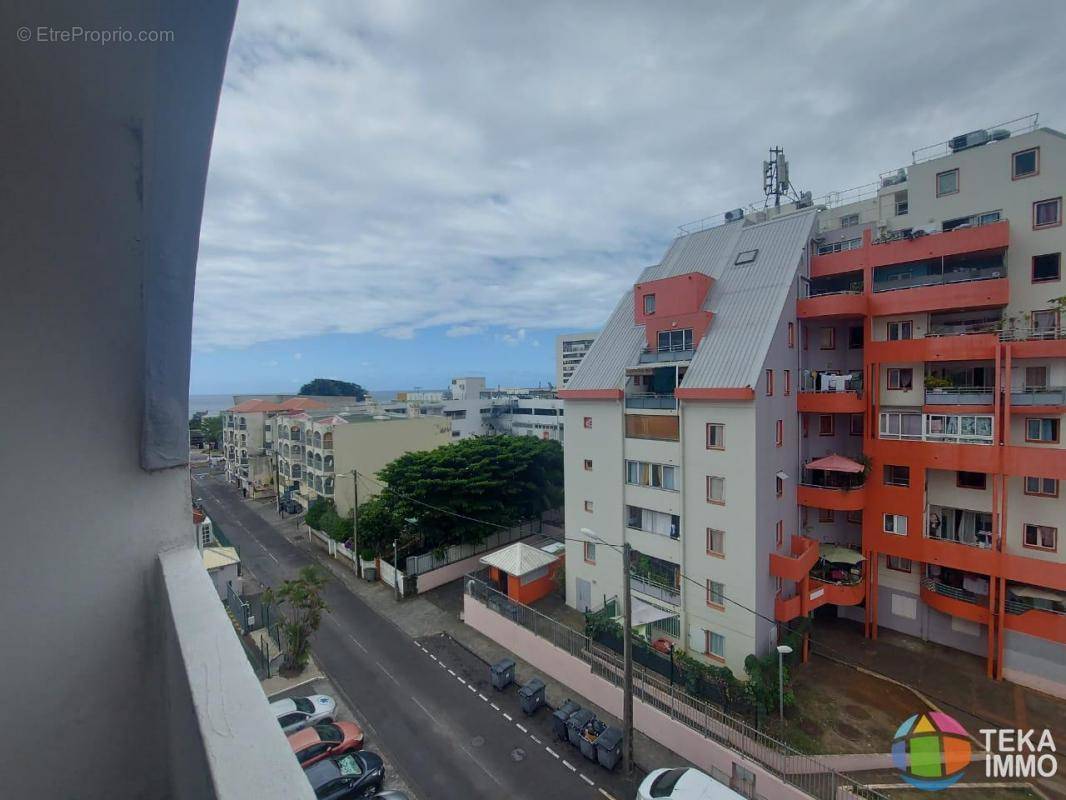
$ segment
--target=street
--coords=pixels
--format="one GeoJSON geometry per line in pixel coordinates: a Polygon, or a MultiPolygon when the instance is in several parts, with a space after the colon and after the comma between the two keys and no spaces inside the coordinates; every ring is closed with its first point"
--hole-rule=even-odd
{"type": "MultiPolygon", "coordinates": [[[[422,643],[415,641],[336,580],[330,580],[323,593],[330,609],[312,643],[317,663],[339,689],[347,703],[367,725],[368,749],[383,748],[421,800],[452,800],[456,798],[552,798],[556,800],[587,800],[592,797],[628,800],[627,796],[608,791],[602,783],[606,771],[585,761],[570,747],[563,753],[528,723],[508,713],[469,680],[470,666],[457,673],[458,663],[449,664],[422,643]]],[[[245,568],[263,583],[275,587],[314,560],[290,539],[300,535],[290,521],[266,522],[223,477],[193,474],[193,493],[239,550],[245,568]]],[[[617,776],[610,776],[607,785],[620,785],[617,776]]]]}

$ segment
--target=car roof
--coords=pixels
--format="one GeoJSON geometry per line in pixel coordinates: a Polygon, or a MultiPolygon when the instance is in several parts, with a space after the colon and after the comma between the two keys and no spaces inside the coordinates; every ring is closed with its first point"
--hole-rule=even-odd
{"type": "Polygon", "coordinates": [[[309,746],[319,743],[321,739],[318,733],[312,725],[292,734],[288,738],[294,752],[301,750],[309,746]]]}
{"type": "Polygon", "coordinates": [[[689,768],[676,784],[671,796],[672,800],[732,800],[736,799],[742,800],[742,796],[732,790],[728,787],[695,768],[689,768]]]}
{"type": "Polygon", "coordinates": [[[271,710],[278,716],[291,712],[296,711],[296,706],[292,699],[287,698],[275,701],[270,704],[271,710]]]}
{"type": "Polygon", "coordinates": [[[326,783],[340,776],[341,774],[340,770],[332,760],[327,758],[317,762],[310,766],[305,768],[305,773],[313,789],[317,789],[326,783]]]}

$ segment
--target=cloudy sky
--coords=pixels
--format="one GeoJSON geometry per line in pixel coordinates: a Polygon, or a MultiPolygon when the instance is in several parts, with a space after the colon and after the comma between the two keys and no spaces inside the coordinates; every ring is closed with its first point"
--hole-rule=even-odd
{"type": "Polygon", "coordinates": [[[872,182],[880,172],[909,163],[914,148],[1039,110],[1046,125],[1065,128],[1062,33],[1066,25],[1066,3],[1058,2],[603,2],[272,2],[253,0],[240,5],[219,110],[204,213],[194,326],[193,393],[289,391],[313,376],[342,377],[379,389],[445,385],[451,375],[484,374],[491,384],[536,384],[554,379],[554,335],[599,327],[641,267],[658,261],[680,223],[761,199],[761,161],[772,144],[786,147],[794,184],[819,194],[872,182]]]}

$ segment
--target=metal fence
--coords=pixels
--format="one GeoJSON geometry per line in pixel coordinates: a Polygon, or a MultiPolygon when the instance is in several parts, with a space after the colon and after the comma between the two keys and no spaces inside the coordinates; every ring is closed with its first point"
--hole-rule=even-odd
{"type": "MultiPolygon", "coordinates": [[[[804,754],[756,729],[741,719],[731,716],[712,704],[691,696],[656,673],[638,664],[633,665],[633,691],[634,697],[700,734],[748,757],[779,778],[819,800],[838,800],[838,791],[845,788],[857,797],[875,800],[887,800],[885,795],[829,767],[814,757],[804,754]]],[[[465,578],[466,592],[489,609],[521,626],[566,653],[588,664],[592,673],[619,687],[623,685],[624,666],[622,657],[610,649],[530,607],[516,602],[497,591],[474,573],[465,578]]]]}
{"type": "Polygon", "coordinates": [[[227,590],[226,605],[239,626],[241,634],[247,634],[250,629],[250,608],[248,603],[239,595],[233,590],[232,585],[227,585],[227,590]]]}
{"type": "Polygon", "coordinates": [[[406,557],[403,575],[413,576],[422,574],[530,536],[543,531],[542,519],[524,521],[512,529],[500,530],[488,535],[481,543],[453,545],[441,551],[434,551],[406,557]]]}

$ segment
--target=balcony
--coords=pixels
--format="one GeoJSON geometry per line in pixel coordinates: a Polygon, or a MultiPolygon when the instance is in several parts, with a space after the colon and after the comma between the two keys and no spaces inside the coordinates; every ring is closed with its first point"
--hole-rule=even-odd
{"type": "Polygon", "coordinates": [[[1010,402],[1012,407],[1012,412],[1021,412],[1031,411],[1033,407],[1060,407],[1066,405],[1066,387],[1034,387],[1022,389],[1012,389],[1010,402]]]}
{"type": "Polygon", "coordinates": [[[798,410],[802,412],[825,413],[862,413],[866,408],[862,397],[863,379],[863,371],[854,371],[846,373],[816,373],[805,369],[801,377],[797,403],[798,410]]]}
{"type": "Polygon", "coordinates": [[[1009,285],[1003,253],[985,253],[972,256],[951,256],[906,263],[898,263],[874,269],[873,292],[869,305],[871,314],[885,315],[915,312],[995,308],[1005,306],[1009,300],[1009,285]]]}
{"type": "Polygon", "coordinates": [[[639,393],[637,394],[628,394],[625,398],[625,407],[636,409],[669,410],[677,410],[677,400],[674,394],[670,393],[639,393]]]}
{"type": "Polygon", "coordinates": [[[647,348],[643,349],[639,357],[639,364],[658,363],[689,362],[693,358],[695,350],[694,347],[685,349],[653,349],[647,348]]]}
{"type": "Polygon", "coordinates": [[[847,318],[862,317],[866,315],[868,310],[868,297],[860,290],[856,291],[848,290],[832,293],[827,293],[806,297],[802,297],[797,300],[797,317],[801,319],[812,319],[847,318]]]}
{"type": "Polygon", "coordinates": [[[797,503],[802,506],[840,511],[856,511],[861,510],[865,507],[866,497],[866,490],[864,485],[860,485],[855,488],[834,487],[810,484],[805,480],[797,486],[797,503]]]}
{"type": "Polygon", "coordinates": [[[660,582],[649,576],[640,576],[631,572],[630,579],[630,587],[632,591],[645,595],[650,598],[676,606],[680,605],[681,598],[680,589],[660,582]]]}
{"type": "Polygon", "coordinates": [[[950,231],[915,237],[897,239],[887,242],[869,245],[869,265],[876,267],[995,251],[1005,250],[1009,244],[1009,224],[1005,219],[997,222],[971,227],[959,227],[950,231]]]}
{"type": "Polygon", "coordinates": [[[992,517],[991,513],[962,509],[949,508],[931,504],[928,508],[926,538],[986,550],[992,547],[992,517]]]}
{"type": "Polygon", "coordinates": [[[963,618],[986,625],[989,619],[987,594],[983,595],[955,586],[931,577],[924,577],[921,582],[920,594],[922,601],[931,607],[949,615],[963,618]]]}
{"type": "Polygon", "coordinates": [[[777,553],[770,553],[770,572],[772,576],[794,581],[800,581],[809,573],[819,558],[819,552],[817,543],[806,537],[794,535],[790,541],[790,555],[784,555],[777,553]]]}
{"type": "Polygon", "coordinates": [[[941,405],[954,406],[963,405],[992,406],[994,402],[994,387],[963,387],[926,388],[925,393],[925,405],[941,405]]]}

